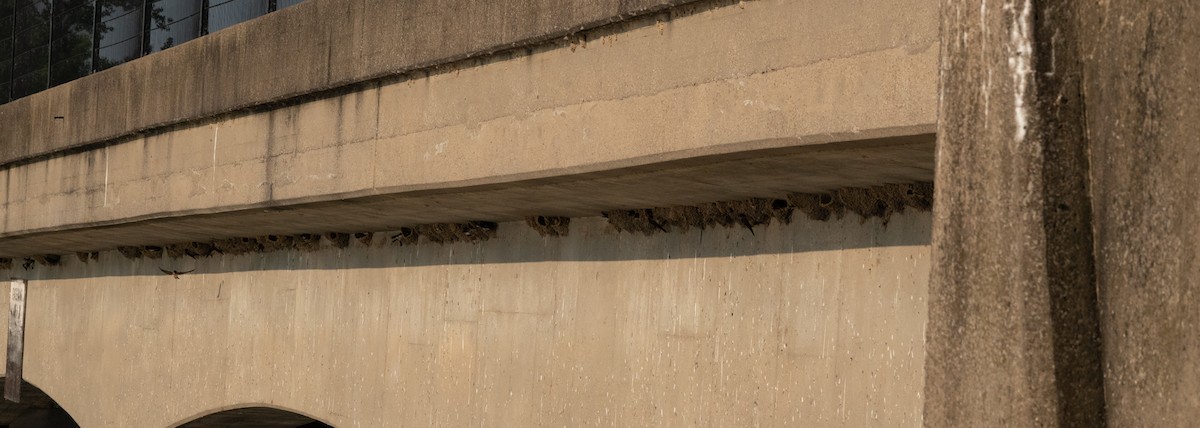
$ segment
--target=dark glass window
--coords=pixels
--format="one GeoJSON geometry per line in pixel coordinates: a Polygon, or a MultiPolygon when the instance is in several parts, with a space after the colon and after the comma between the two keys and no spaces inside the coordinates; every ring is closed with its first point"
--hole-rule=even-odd
{"type": "Polygon", "coordinates": [[[155,52],[175,46],[196,38],[201,35],[203,5],[201,0],[157,0],[151,3],[149,45],[146,49],[147,53],[155,52]]]}
{"type": "Polygon", "coordinates": [[[85,76],[91,72],[92,68],[92,56],[90,51],[83,54],[57,60],[51,64],[49,86],[55,86],[85,76]]]}
{"type": "Polygon", "coordinates": [[[0,60],[0,74],[4,74],[0,78],[0,104],[7,103],[10,99],[10,86],[11,60],[0,60]]]}
{"type": "Polygon", "coordinates": [[[34,48],[48,46],[50,33],[50,4],[44,0],[18,0],[16,3],[13,39],[14,55],[18,55],[34,48]]]}
{"type": "Polygon", "coordinates": [[[13,40],[15,53],[21,53],[36,47],[44,47],[49,43],[50,29],[48,25],[41,25],[17,30],[15,30],[13,40]]]}
{"type": "Polygon", "coordinates": [[[11,77],[12,65],[12,43],[11,38],[5,38],[0,35],[0,84],[9,81],[11,77]]]}
{"type": "Polygon", "coordinates": [[[275,10],[281,9],[295,5],[300,3],[305,0],[276,0],[277,5],[275,10]]]}
{"type": "Polygon", "coordinates": [[[0,0],[0,104],[5,103],[9,101],[12,64],[12,47],[13,21],[14,7],[13,0],[0,0]]]}
{"type": "Polygon", "coordinates": [[[12,87],[12,98],[19,98],[46,89],[48,85],[48,46],[42,46],[18,55],[14,59],[12,87]]]}
{"type": "Polygon", "coordinates": [[[142,24],[143,10],[140,2],[132,2],[116,0],[100,0],[100,12],[99,20],[102,25],[98,30],[101,47],[112,45],[141,35],[144,29],[142,24]]]}
{"type": "Polygon", "coordinates": [[[50,8],[50,4],[48,0],[15,0],[14,4],[15,18],[15,26],[17,31],[33,27],[44,26],[49,23],[50,8]]]}
{"type": "Polygon", "coordinates": [[[12,55],[11,98],[19,98],[47,88],[48,80],[50,21],[50,4],[48,0],[17,0],[13,3],[14,29],[12,40],[12,55]]]}
{"type": "MultiPolygon", "coordinates": [[[[14,30],[13,23],[13,18],[11,8],[8,11],[0,10],[0,37],[5,38],[10,38],[14,30]]],[[[1,3],[7,0],[0,0],[1,3]]]]}
{"type": "MultiPolygon", "coordinates": [[[[0,83],[8,83],[11,79],[12,64],[11,55],[5,55],[2,53],[0,53],[0,83]]],[[[0,41],[0,45],[5,42],[0,41]]],[[[3,46],[0,46],[0,49],[3,49],[3,46]]]]}
{"type": "Polygon", "coordinates": [[[93,67],[98,71],[132,60],[140,56],[142,51],[143,19],[144,14],[141,0],[99,0],[99,24],[96,29],[97,45],[96,62],[93,67]]]}
{"type": "Polygon", "coordinates": [[[0,17],[12,16],[14,9],[14,5],[13,0],[0,0],[0,17]]]}
{"type": "Polygon", "coordinates": [[[93,4],[95,0],[53,0],[53,13],[57,15],[61,12],[70,10],[80,6],[89,5],[93,4]]]}
{"type": "Polygon", "coordinates": [[[48,61],[48,46],[41,46],[21,53],[14,55],[13,75],[22,75],[46,66],[48,61]]]}
{"type": "Polygon", "coordinates": [[[249,20],[268,13],[269,0],[211,0],[208,12],[208,29],[209,33],[249,20]]]}
{"type": "Polygon", "coordinates": [[[55,0],[54,7],[50,56],[50,85],[54,86],[89,74],[92,70],[93,32],[95,13],[92,0],[55,0]]]}
{"type": "Polygon", "coordinates": [[[146,54],[169,48],[201,36],[257,17],[278,9],[292,6],[304,0],[0,0],[0,104],[134,59],[146,54]]]}

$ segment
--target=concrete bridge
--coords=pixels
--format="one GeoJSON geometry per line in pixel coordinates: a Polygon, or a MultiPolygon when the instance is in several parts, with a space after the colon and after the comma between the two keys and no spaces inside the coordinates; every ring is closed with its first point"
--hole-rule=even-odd
{"type": "Polygon", "coordinates": [[[672,425],[921,426],[1183,422],[1200,407],[1197,376],[1166,382],[1171,372],[1196,373],[1195,288],[1196,254],[1183,249],[1197,226],[1182,220],[1197,191],[1165,185],[1155,177],[1200,178],[1195,168],[1174,162],[1147,174],[1154,212],[1108,205],[1129,195],[1113,190],[1114,174],[1198,154],[1182,141],[1198,110],[1162,91],[1195,77],[1197,59],[1180,47],[1200,36],[1180,24],[1198,13],[1181,2],[1159,1],[1175,14],[1146,14],[1134,5],[1111,11],[1157,37],[1179,37],[1171,43],[1129,36],[1119,46],[1153,46],[1140,66],[1152,74],[1124,98],[1104,98],[1125,59],[1093,45],[1106,28],[1081,25],[1106,16],[1046,2],[986,6],[965,1],[633,0],[459,2],[311,0],[0,106],[0,274],[27,280],[23,332],[22,399],[0,409],[0,424],[31,426],[66,417],[83,427],[672,425]],[[1142,163],[1113,137],[1129,131],[1106,120],[1114,116],[1145,125],[1155,159],[1142,163]],[[1127,227],[1170,240],[1162,246],[1125,235],[1127,227]],[[1165,318],[1157,324],[1135,314],[1152,306],[1165,318]],[[1155,284],[1161,300],[1142,294],[1137,284],[1155,284]],[[1140,394],[1170,392],[1164,404],[1140,394]]]}

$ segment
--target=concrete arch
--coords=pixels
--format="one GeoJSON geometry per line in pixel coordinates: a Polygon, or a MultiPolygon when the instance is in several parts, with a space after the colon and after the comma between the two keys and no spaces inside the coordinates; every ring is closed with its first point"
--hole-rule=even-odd
{"type": "Polygon", "coordinates": [[[334,426],[329,422],[309,413],[286,407],[267,403],[244,403],[211,409],[195,414],[170,425],[179,428],[199,428],[233,426],[254,427],[258,426],[267,427],[326,428],[334,426]]]}
{"type": "MultiPolygon", "coordinates": [[[[21,398],[19,403],[14,403],[7,400],[0,399],[0,426],[19,428],[60,427],[66,428],[79,426],[69,411],[44,390],[27,381],[22,380],[21,398]]],[[[6,378],[0,377],[0,385],[6,378]]]]}

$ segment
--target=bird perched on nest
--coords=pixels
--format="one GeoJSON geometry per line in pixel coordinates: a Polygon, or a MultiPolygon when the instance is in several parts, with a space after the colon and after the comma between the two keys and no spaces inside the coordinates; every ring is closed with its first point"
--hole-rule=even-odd
{"type": "Polygon", "coordinates": [[[187,274],[195,271],[196,269],[186,271],[168,270],[160,268],[160,269],[164,274],[171,275],[176,279],[180,279],[180,275],[187,274]]]}

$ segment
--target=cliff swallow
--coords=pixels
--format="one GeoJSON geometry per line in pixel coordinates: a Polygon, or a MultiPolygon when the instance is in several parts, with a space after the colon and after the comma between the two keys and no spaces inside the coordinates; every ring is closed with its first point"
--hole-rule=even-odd
{"type": "Polygon", "coordinates": [[[753,230],[754,225],[744,216],[739,216],[739,220],[741,224],[749,230],[753,237],[755,235],[754,228],[753,230]]]}
{"type": "Polygon", "coordinates": [[[187,271],[168,270],[160,268],[160,269],[164,274],[171,275],[176,279],[180,279],[180,275],[190,273],[196,271],[194,269],[187,271]]]}

